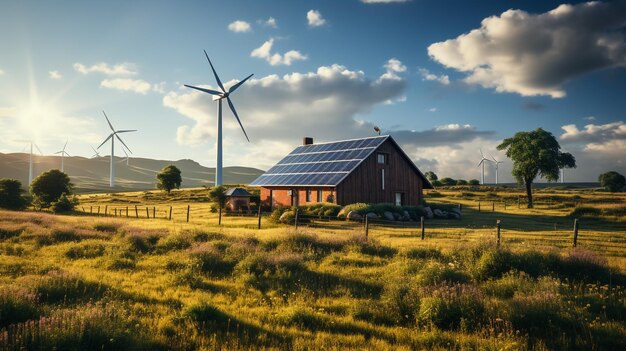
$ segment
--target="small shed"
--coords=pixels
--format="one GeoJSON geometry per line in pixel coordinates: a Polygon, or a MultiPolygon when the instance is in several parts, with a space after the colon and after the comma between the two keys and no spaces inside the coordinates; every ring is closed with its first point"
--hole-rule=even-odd
{"type": "Polygon", "coordinates": [[[234,187],[228,189],[225,194],[228,198],[226,204],[226,208],[231,211],[236,212],[242,210],[248,210],[250,205],[250,200],[251,194],[245,189],[241,187],[234,187]]]}

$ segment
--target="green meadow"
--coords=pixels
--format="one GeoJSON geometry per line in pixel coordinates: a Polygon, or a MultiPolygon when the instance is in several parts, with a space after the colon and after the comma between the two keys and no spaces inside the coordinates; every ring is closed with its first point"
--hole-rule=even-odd
{"type": "Polygon", "coordinates": [[[18,212],[0,211],[0,350],[246,350],[423,349],[434,350],[619,350],[626,347],[626,196],[591,190],[537,189],[534,210],[517,204],[518,189],[465,187],[431,191],[426,198],[427,203],[462,204],[463,219],[426,219],[423,241],[419,222],[370,222],[366,239],[363,222],[313,219],[298,226],[272,223],[267,215],[262,217],[262,228],[257,230],[258,218],[236,214],[224,215],[220,225],[203,189],[174,191],[170,197],[158,192],[82,195],[76,213],[64,216],[32,211],[18,212]],[[573,247],[573,219],[579,220],[577,247],[573,247]],[[500,244],[496,242],[498,219],[500,223],[500,244]]]}

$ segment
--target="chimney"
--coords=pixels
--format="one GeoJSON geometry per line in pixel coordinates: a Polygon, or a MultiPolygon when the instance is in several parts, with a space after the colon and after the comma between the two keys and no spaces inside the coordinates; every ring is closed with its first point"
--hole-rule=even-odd
{"type": "Polygon", "coordinates": [[[311,137],[304,137],[303,140],[303,145],[312,145],[313,143],[313,138],[311,137]]]}

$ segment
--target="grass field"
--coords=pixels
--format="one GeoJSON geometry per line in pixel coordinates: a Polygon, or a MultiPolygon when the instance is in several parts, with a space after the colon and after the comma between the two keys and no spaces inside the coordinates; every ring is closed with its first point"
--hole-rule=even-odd
{"type": "Polygon", "coordinates": [[[171,198],[155,192],[83,195],[76,216],[60,216],[31,212],[0,212],[0,350],[29,349],[181,350],[242,349],[446,349],[524,350],[579,349],[613,350],[626,349],[626,196],[589,191],[544,189],[537,193],[535,209],[518,208],[516,189],[448,189],[429,193],[427,202],[463,204],[463,219],[426,221],[426,238],[421,240],[418,222],[371,223],[366,242],[362,224],[343,221],[315,222],[297,229],[263,220],[262,230],[256,229],[257,217],[225,216],[220,226],[206,199],[206,189],[178,191],[171,198]],[[97,207],[118,214],[118,218],[81,214],[82,209],[94,212],[97,207]],[[571,248],[574,216],[579,219],[578,248],[571,248]],[[495,247],[495,220],[501,220],[501,246],[495,247]],[[190,222],[186,223],[186,207],[190,205],[190,222]],[[133,218],[136,204],[140,218],[133,218]],[[166,219],[172,206],[172,220],[166,219]]]}

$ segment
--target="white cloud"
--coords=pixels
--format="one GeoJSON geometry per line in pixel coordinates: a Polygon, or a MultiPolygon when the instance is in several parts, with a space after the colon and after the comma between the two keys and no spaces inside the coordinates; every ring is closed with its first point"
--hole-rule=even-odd
{"type": "Polygon", "coordinates": [[[146,95],[152,88],[151,84],[145,81],[138,79],[114,78],[116,79],[106,79],[101,82],[99,86],[111,89],[126,91],[130,91],[141,94],[146,95]]]}
{"type": "Polygon", "coordinates": [[[124,63],[113,65],[112,66],[106,63],[102,62],[103,63],[98,63],[88,67],[80,63],[76,63],[72,66],[76,71],[82,74],[97,73],[101,73],[110,76],[129,76],[136,75],[137,73],[136,65],[132,63],[124,63]]]}
{"type": "Polygon", "coordinates": [[[317,10],[309,10],[307,13],[307,19],[309,27],[318,27],[323,26],[326,22],[321,13],[317,10]]]}
{"type": "Polygon", "coordinates": [[[166,92],[166,82],[162,81],[164,82],[157,83],[152,85],[152,90],[156,92],[161,94],[165,94],[166,92]]]}
{"type": "Polygon", "coordinates": [[[445,66],[467,73],[466,82],[494,89],[499,92],[511,92],[526,96],[545,95],[560,99],[566,95],[563,85],[568,81],[589,72],[616,67],[626,67],[626,47],[623,31],[626,26],[626,2],[589,2],[575,5],[561,5],[553,10],[542,14],[533,14],[520,10],[508,10],[500,15],[486,18],[481,22],[481,27],[460,35],[456,38],[432,44],[427,48],[430,57],[445,66]]]}
{"type": "Polygon", "coordinates": [[[361,0],[361,2],[368,4],[374,4],[385,3],[383,4],[392,3],[404,3],[410,1],[408,0],[361,0]]]}
{"type": "Polygon", "coordinates": [[[278,28],[277,22],[274,17],[269,17],[268,19],[264,21],[260,21],[264,26],[272,28],[278,28]]]}
{"type": "Polygon", "coordinates": [[[249,32],[251,31],[251,27],[249,23],[245,21],[240,20],[236,20],[228,25],[228,29],[233,32],[238,33],[249,32]]]}
{"type": "Polygon", "coordinates": [[[295,50],[290,50],[284,54],[276,53],[271,52],[273,46],[274,40],[273,38],[263,43],[260,47],[253,50],[250,55],[252,57],[264,59],[268,62],[273,66],[278,65],[286,65],[288,66],[292,64],[292,62],[300,60],[306,60],[307,56],[295,50]]]}
{"type": "Polygon", "coordinates": [[[427,69],[423,68],[419,68],[418,70],[419,72],[422,76],[422,80],[427,81],[434,81],[438,82],[443,85],[449,85],[450,83],[449,77],[446,75],[440,75],[440,76],[430,73],[427,69]]]}
{"type": "Polygon", "coordinates": [[[582,118],[589,121],[593,121],[596,120],[596,117],[594,116],[589,116],[582,118]]]}
{"type": "Polygon", "coordinates": [[[575,124],[565,125],[561,127],[565,132],[560,137],[561,140],[569,142],[588,142],[601,143],[608,142],[615,139],[621,139],[626,140],[626,124],[622,121],[615,122],[601,125],[591,124],[585,125],[583,130],[579,130],[575,124]]]}
{"type": "Polygon", "coordinates": [[[63,76],[62,75],[59,71],[53,70],[54,71],[49,71],[49,78],[53,79],[58,80],[62,79],[63,76]]]}
{"type": "Polygon", "coordinates": [[[430,108],[428,111],[431,112],[436,112],[437,110],[437,108],[435,107],[430,108]]]}
{"type": "Polygon", "coordinates": [[[385,65],[385,67],[388,71],[400,73],[405,72],[407,68],[405,67],[407,66],[403,65],[401,61],[395,58],[392,58],[388,60],[388,61],[385,65]]]}

